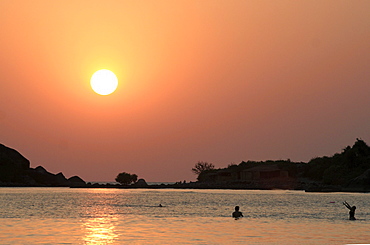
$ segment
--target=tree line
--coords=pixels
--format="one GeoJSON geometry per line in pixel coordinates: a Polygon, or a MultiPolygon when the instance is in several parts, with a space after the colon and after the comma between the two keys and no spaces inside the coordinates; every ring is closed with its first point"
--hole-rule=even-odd
{"type": "MultiPolygon", "coordinates": [[[[356,139],[356,141],[352,147],[348,146],[343,149],[341,153],[337,153],[330,157],[326,156],[313,158],[308,162],[293,162],[289,159],[272,161],[271,160],[258,162],[254,161],[241,162],[240,164],[229,164],[225,169],[236,172],[260,165],[269,165],[276,164],[280,169],[288,171],[290,176],[295,177],[302,177],[318,181],[328,185],[344,185],[353,179],[368,172],[367,176],[364,176],[363,181],[365,186],[370,186],[370,148],[362,139],[356,139]]],[[[216,169],[214,164],[203,161],[198,161],[191,170],[194,174],[198,175],[198,181],[202,179],[202,176],[213,171],[222,170],[220,169],[216,169]]],[[[122,185],[128,185],[137,181],[138,175],[123,172],[118,174],[115,180],[122,185]]]]}

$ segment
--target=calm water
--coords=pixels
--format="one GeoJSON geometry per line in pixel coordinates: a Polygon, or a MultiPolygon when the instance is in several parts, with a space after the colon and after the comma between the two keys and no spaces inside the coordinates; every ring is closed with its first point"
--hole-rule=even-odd
{"type": "Polygon", "coordinates": [[[43,188],[0,188],[0,244],[7,244],[339,244],[370,243],[370,194],[346,193],[307,193],[299,191],[258,191],[236,190],[198,190],[98,189],[43,188]],[[356,215],[357,221],[348,221],[348,210],[341,204],[345,200],[357,206],[356,215]],[[245,217],[238,220],[231,219],[231,215],[235,205],[239,205],[245,217]],[[160,203],[164,207],[157,207],[160,203]]]}

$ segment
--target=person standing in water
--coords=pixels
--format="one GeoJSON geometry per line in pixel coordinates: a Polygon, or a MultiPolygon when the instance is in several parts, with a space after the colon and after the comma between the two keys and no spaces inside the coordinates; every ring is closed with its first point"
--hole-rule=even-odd
{"type": "Polygon", "coordinates": [[[239,206],[235,206],[235,210],[232,214],[232,217],[236,219],[240,219],[238,218],[243,217],[243,216],[242,212],[239,211],[239,206]]]}
{"type": "Polygon", "coordinates": [[[349,202],[344,201],[343,204],[344,205],[350,210],[349,213],[349,220],[356,220],[355,215],[356,206],[351,206],[347,203],[349,202]]]}

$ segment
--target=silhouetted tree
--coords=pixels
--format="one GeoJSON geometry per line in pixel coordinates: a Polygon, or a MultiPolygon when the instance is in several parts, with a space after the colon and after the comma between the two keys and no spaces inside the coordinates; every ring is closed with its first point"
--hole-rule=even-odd
{"type": "Polygon", "coordinates": [[[360,139],[356,139],[355,143],[352,147],[348,146],[343,149],[341,153],[337,153],[330,157],[326,156],[322,157],[318,157],[311,159],[305,167],[303,174],[303,176],[314,180],[321,181],[325,184],[336,185],[340,185],[344,186],[350,184],[357,177],[361,175],[370,168],[370,148],[364,141],[360,139]]]}
{"type": "Polygon", "coordinates": [[[132,183],[135,183],[137,181],[137,177],[139,177],[135,174],[131,174],[124,172],[120,173],[119,173],[115,179],[116,182],[118,182],[123,185],[128,185],[132,183]]]}
{"type": "Polygon", "coordinates": [[[200,161],[192,168],[192,172],[198,175],[205,171],[210,170],[212,170],[216,167],[211,163],[200,161]]]}
{"type": "Polygon", "coordinates": [[[228,169],[233,168],[237,168],[238,166],[238,165],[234,163],[229,163],[231,164],[228,164],[227,168],[230,168],[228,169]]]}

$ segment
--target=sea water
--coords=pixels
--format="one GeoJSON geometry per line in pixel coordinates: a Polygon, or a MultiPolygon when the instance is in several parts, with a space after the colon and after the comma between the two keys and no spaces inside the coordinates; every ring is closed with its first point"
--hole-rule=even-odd
{"type": "Polygon", "coordinates": [[[274,190],[270,191],[248,190],[191,190],[169,189],[103,189],[37,188],[0,188],[0,244],[349,244],[370,243],[370,194],[364,193],[307,193],[299,191],[274,190]],[[356,221],[348,220],[348,210],[341,204],[345,200],[356,207],[356,221]],[[240,206],[240,210],[245,214],[243,218],[236,220],[230,217],[236,205],[240,206]]]}

